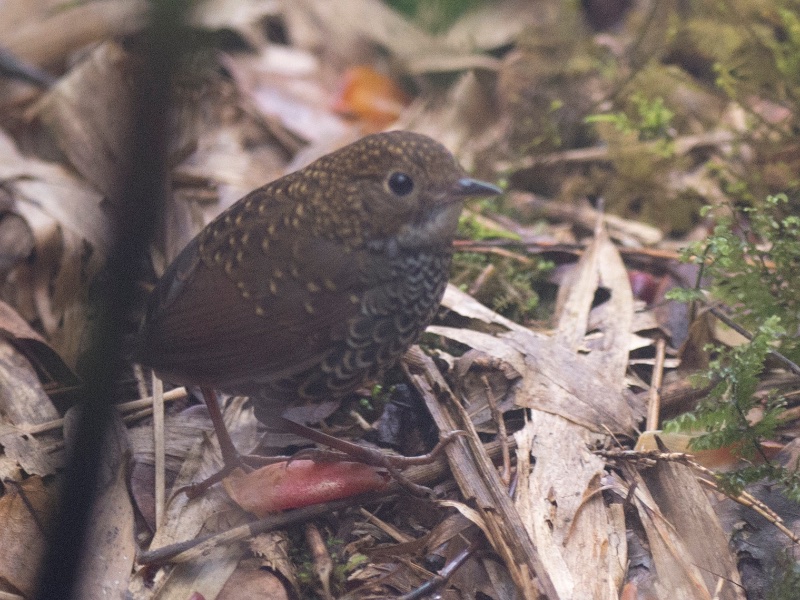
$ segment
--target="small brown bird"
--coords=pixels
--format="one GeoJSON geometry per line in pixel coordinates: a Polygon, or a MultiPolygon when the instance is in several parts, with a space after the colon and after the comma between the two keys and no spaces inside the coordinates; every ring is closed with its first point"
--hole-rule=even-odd
{"type": "Polygon", "coordinates": [[[500,194],[495,186],[468,178],[449,151],[428,137],[403,130],[367,136],[245,196],[202,230],[170,265],[151,295],[138,341],[138,360],[169,382],[251,396],[259,420],[271,424],[291,405],[339,398],[382,375],[416,340],[433,319],[447,284],[452,242],[465,198],[500,194]]]}

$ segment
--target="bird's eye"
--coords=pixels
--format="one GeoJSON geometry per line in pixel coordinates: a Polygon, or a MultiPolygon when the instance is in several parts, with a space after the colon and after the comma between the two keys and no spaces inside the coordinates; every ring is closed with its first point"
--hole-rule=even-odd
{"type": "Polygon", "coordinates": [[[413,179],[405,173],[401,172],[394,172],[389,176],[388,183],[389,188],[396,196],[406,196],[413,190],[414,186],[413,179]]]}

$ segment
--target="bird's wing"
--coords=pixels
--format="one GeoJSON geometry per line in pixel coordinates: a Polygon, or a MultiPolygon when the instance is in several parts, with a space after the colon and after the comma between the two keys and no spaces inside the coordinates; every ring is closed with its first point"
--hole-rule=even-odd
{"type": "Polygon", "coordinates": [[[383,276],[390,277],[388,263],[381,256],[363,249],[347,251],[335,241],[298,235],[288,227],[269,232],[251,230],[244,242],[240,236],[230,244],[223,235],[220,245],[204,244],[196,240],[186,248],[161,280],[153,296],[139,344],[141,361],[175,383],[207,384],[223,389],[236,388],[240,382],[251,384],[289,377],[319,362],[332,341],[345,338],[349,320],[358,313],[365,289],[383,276]]]}

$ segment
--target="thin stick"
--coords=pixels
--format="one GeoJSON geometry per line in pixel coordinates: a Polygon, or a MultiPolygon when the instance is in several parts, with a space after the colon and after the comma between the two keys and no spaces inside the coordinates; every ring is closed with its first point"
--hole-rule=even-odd
{"type": "Polygon", "coordinates": [[[486,374],[482,374],[481,379],[487,396],[487,400],[492,417],[498,428],[498,437],[502,444],[502,453],[503,465],[501,473],[501,479],[507,488],[509,487],[511,479],[511,468],[510,453],[506,442],[508,437],[503,416],[498,407],[486,374]]]}
{"type": "Polygon", "coordinates": [[[417,588],[409,593],[402,596],[397,600],[420,600],[424,598],[432,597],[434,592],[443,587],[457,570],[470,558],[477,552],[481,545],[481,541],[474,539],[469,546],[460,552],[437,574],[417,588]]]}
{"type": "Polygon", "coordinates": [[[666,343],[663,338],[659,338],[656,343],[656,353],[649,394],[648,412],[647,416],[646,427],[648,431],[658,430],[661,401],[661,396],[660,392],[662,384],[665,358],[666,343]]]}
{"type": "Polygon", "coordinates": [[[155,475],[155,514],[156,532],[162,522],[165,506],[165,441],[164,418],[164,402],[163,383],[153,372],[152,376],[153,404],[153,429],[154,441],[155,475]]]}
{"type": "Polygon", "coordinates": [[[690,454],[673,452],[648,451],[618,450],[595,450],[597,455],[616,460],[625,460],[641,462],[644,466],[652,466],[657,460],[676,462],[687,465],[701,475],[696,475],[697,481],[701,484],[725,495],[732,500],[755,511],[770,522],[796,544],[800,543],[800,538],[793,531],[786,527],[782,518],[765,504],[746,491],[742,491],[737,496],[733,496],[720,489],[716,482],[717,476],[713,471],[697,463],[690,454]]]}
{"type": "MultiPolygon", "coordinates": [[[[57,419],[32,426],[24,426],[19,429],[24,433],[30,435],[35,435],[52,431],[63,428],[64,419],[57,419]]],[[[128,402],[117,405],[117,410],[124,414],[135,410],[139,410],[145,408],[149,409],[152,408],[153,400],[152,396],[128,402]]],[[[163,394],[164,402],[171,401],[187,397],[188,393],[185,387],[179,387],[163,394]]]]}

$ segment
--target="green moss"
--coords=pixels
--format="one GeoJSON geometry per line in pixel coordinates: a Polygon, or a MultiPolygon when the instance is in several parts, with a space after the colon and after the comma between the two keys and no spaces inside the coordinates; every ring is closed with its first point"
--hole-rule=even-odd
{"type": "Polygon", "coordinates": [[[503,315],[518,322],[524,322],[541,317],[540,310],[540,289],[545,282],[547,274],[553,269],[553,263],[533,257],[528,264],[522,264],[514,259],[487,254],[463,252],[455,254],[451,281],[466,292],[479,276],[484,276],[483,283],[473,294],[476,299],[503,315]]]}
{"type": "Polygon", "coordinates": [[[441,32],[451,25],[462,15],[471,9],[488,1],[486,0],[386,0],[387,4],[415,21],[432,32],[441,32]]]}

